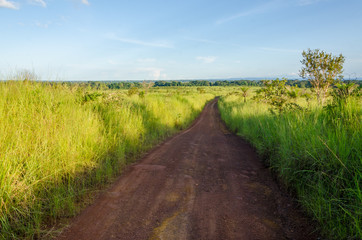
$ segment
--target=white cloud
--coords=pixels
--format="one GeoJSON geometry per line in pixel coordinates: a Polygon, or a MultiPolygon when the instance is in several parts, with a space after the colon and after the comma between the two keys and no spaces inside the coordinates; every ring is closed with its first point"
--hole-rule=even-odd
{"type": "Polygon", "coordinates": [[[216,57],[214,56],[203,56],[205,57],[201,56],[197,56],[199,57],[196,57],[196,59],[201,61],[205,63],[211,63],[215,61],[216,59],[216,57]]]}
{"type": "Polygon", "coordinates": [[[90,5],[91,4],[87,1],[89,0],[81,0],[81,4],[82,3],[86,5],[90,5]]]}
{"type": "Polygon", "coordinates": [[[173,45],[167,42],[163,42],[145,41],[135,39],[123,38],[118,37],[113,34],[108,34],[106,37],[109,39],[118,41],[131,44],[145,46],[153,47],[166,48],[173,48],[173,45]]]}
{"type": "Polygon", "coordinates": [[[43,6],[41,7],[46,7],[47,5],[44,0],[29,0],[29,3],[34,5],[43,6]]]}
{"type": "Polygon", "coordinates": [[[15,10],[19,9],[19,7],[17,3],[10,1],[4,0],[0,0],[0,9],[1,7],[4,8],[15,9],[15,10]]]}

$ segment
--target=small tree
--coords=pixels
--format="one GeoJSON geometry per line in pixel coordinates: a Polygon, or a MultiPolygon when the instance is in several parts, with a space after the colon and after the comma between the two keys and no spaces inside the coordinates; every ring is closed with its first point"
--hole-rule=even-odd
{"type": "Polygon", "coordinates": [[[329,88],[332,84],[339,80],[343,78],[342,74],[343,70],[343,64],[345,60],[344,56],[341,54],[338,56],[332,56],[332,54],[326,53],[317,49],[313,50],[309,49],[302,52],[303,60],[300,61],[303,65],[299,75],[303,78],[308,78],[315,90],[318,102],[323,105],[329,88]]]}
{"type": "Polygon", "coordinates": [[[248,96],[248,92],[250,88],[246,87],[241,87],[242,95],[244,99],[244,104],[246,101],[246,97],[248,96]]]}
{"type": "Polygon", "coordinates": [[[143,81],[142,84],[142,86],[144,90],[144,94],[146,94],[150,88],[154,86],[154,82],[148,81],[149,82],[143,81]]]}

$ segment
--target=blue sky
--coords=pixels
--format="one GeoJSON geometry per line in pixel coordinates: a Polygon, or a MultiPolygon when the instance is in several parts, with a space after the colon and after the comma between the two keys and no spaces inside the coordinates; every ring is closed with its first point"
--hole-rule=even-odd
{"type": "Polygon", "coordinates": [[[193,0],[174,1],[170,0],[102,0],[0,0],[0,76],[7,76],[13,72],[23,69],[33,70],[44,80],[145,80],[218,78],[283,77],[296,78],[301,67],[301,54],[303,50],[319,48],[335,55],[341,53],[346,57],[344,76],[348,78],[362,77],[362,0],[356,0],[225,0],[221,1],[193,0]]]}

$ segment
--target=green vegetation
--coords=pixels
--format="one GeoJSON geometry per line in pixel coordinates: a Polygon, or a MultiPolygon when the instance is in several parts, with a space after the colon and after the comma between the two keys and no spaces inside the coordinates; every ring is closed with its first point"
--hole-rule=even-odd
{"type": "Polygon", "coordinates": [[[42,83],[30,81],[27,76],[20,81],[0,82],[0,239],[37,238],[53,234],[46,229],[57,223],[59,219],[74,216],[84,204],[85,200],[89,198],[92,192],[108,182],[118,174],[126,164],[131,162],[160,141],[189,125],[200,112],[207,101],[213,98],[214,94],[198,92],[195,88],[181,89],[149,89],[148,85],[140,92],[136,89],[112,91],[96,90],[81,84],[42,83]]]}
{"type": "Polygon", "coordinates": [[[344,56],[341,54],[337,57],[325,52],[318,49],[312,50],[308,49],[308,51],[303,51],[302,55],[304,59],[300,62],[304,65],[303,66],[300,72],[301,77],[305,78],[306,76],[309,80],[315,91],[318,102],[323,105],[325,100],[327,96],[328,90],[330,86],[338,81],[343,79],[343,64],[345,60],[344,56]]]}
{"type": "Polygon", "coordinates": [[[309,90],[286,87],[284,81],[275,80],[270,82],[265,82],[265,87],[254,91],[253,96],[246,103],[243,96],[239,93],[226,95],[219,100],[219,106],[222,117],[230,129],[252,143],[265,161],[287,187],[296,194],[302,205],[320,224],[323,233],[330,239],[361,239],[362,201],[361,185],[362,175],[361,171],[362,161],[362,130],[361,126],[362,114],[360,91],[355,84],[336,84],[334,89],[330,91],[331,95],[327,100],[328,104],[324,107],[317,103],[315,93],[309,90]]]}
{"type": "Polygon", "coordinates": [[[337,239],[362,239],[361,227],[362,205],[361,183],[362,149],[362,134],[361,81],[335,82],[335,77],[326,85],[319,85],[328,92],[318,93],[314,81],[275,80],[271,81],[210,81],[110,82],[34,82],[38,77],[30,71],[23,71],[16,76],[17,81],[4,81],[0,83],[0,239],[39,238],[53,234],[51,227],[62,224],[63,219],[74,216],[94,196],[94,192],[103,187],[119,175],[125,165],[133,161],[165,138],[188,126],[201,111],[206,102],[216,96],[222,96],[219,105],[222,117],[231,130],[235,131],[253,144],[266,162],[290,191],[294,192],[305,209],[318,221],[327,237],[337,239]],[[320,104],[326,100],[327,105],[320,104]]]}

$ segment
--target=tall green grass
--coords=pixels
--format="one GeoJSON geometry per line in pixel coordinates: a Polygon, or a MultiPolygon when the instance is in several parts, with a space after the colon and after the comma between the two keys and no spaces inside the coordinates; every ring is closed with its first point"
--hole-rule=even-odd
{"type": "Polygon", "coordinates": [[[159,93],[150,91],[143,96],[136,95],[128,96],[126,91],[107,91],[95,93],[76,86],[71,87],[60,84],[51,85],[43,83],[24,81],[0,82],[0,239],[23,239],[39,238],[50,234],[49,227],[57,223],[58,219],[72,216],[78,212],[88,193],[108,182],[120,172],[123,166],[132,161],[163,139],[188,126],[200,112],[207,101],[213,98],[212,94],[199,94],[193,87],[186,92],[178,92],[172,89],[159,93]]]}
{"type": "Polygon", "coordinates": [[[250,100],[244,104],[242,97],[231,95],[220,99],[219,104],[222,117],[230,129],[236,132],[252,143],[266,162],[277,174],[290,190],[295,192],[302,205],[313,217],[319,221],[323,233],[330,239],[362,239],[361,227],[362,213],[361,175],[362,165],[362,137],[361,124],[362,116],[361,99],[351,99],[343,110],[328,111],[312,104],[307,110],[286,113],[279,115],[271,114],[267,105],[250,100]]]}

